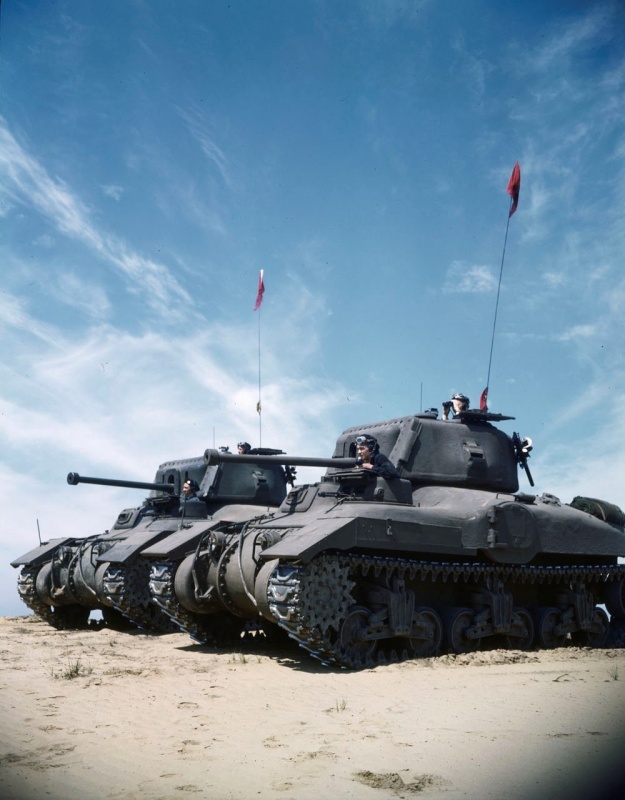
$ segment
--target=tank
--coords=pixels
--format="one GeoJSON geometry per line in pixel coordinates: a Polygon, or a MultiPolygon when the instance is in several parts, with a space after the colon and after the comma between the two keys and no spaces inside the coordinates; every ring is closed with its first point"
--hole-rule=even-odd
{"type": "MultiPolygon", "coordinates": [[[[271,508],[277,508],[286,496],[288,473],[276,462],[260,465],[252,461],[209,465],[204,455],[192,458],[165,462],[159,466],[153,483],[101,478],[83,477],[76,473],[67,475],[69,485],[92,484],[149,490],[149,495],[139,507],[122,509],[111,529],[99,535],[82,538],[68,537],[47,541],[12,562],[12,566],[21,568],[18,580],[18,593],[28,607],[56,628],[81,628],[87,625],[92,611],[100,610],[105,624],[118,629],[137,626],[156,633],[177,630],[177,626],[152,599],[149,588],[149,562],[139,557],[143,550],[168,537],[183,538],[190,548],[208,531],[226,524],[231,535],[249,519],[261,516],[271,508]],[[186,480],[194,480],[198,488],[194,498],[181,498],[182,486],[186,480]]],[[[283,452],[266,448],[251,453],[274,454],[283,452]]]]}
{"type": "MultiPolygon", "coordinates": [[[[242,545],[248,538],[248,528],[274,518],[279,512],[278,508],[257,509],[256,517],[250,517],[250,508],[228,503],[220,512],[213,515],[208,525],[194,528],[185,527],[153,543],[140,552],[141,571],[149,571],[149,588],[153,603],[180,629],[186,632],[199,644],[227,645],[236,641],[244,634],[260,634],[271,639],[279,630],[274,621],[249,612],[245,596],[247,589],[241,567],[242,545]]],[[[299,465],[322,467],[355,467],[356,458],[310,458],[276,455],[265,456],[223,454],[207,449],[204,460],[214,469],[217,463],[224,467],[244,464],[257,471],[262,457],[262,468],[276,474],[284,468],[287,481],[294,485],[295,467],[299,465]]],[[[261,532],[258,539],[260,547],[266,542],[261,532]]]]}
{"type": "MultiPolygon", "coordinates": [[[[351,669],[434,655],[442,651],[464,654],[491,645],[515,649],[554,648],[568,643],[596,647],[622,643],[625,624],[625,568],[618,560],[625,555],[625,516],[617,506],[592,498],[577,498],[570,505],[549,494],[536,495],[519,490],[519,465],[533,486],[528,466],[529,441],[505,433],[493,424],[513,417],[468,410],[449,422],[428,412],[344,430],[330,459],[312,459],[275,455],[254,460],[258,464],[328,466],[321,481],[291,488],[280,507],[233,529],[218,524],[201,534],[193,549],[158,543],[144,550],[141,557],[150,562],[150,589],[156,603],[171,604],[173,618],[205,618],[205,628],[222,628],[227,615],[281,629],[322,663],[351,669]],[[357,465],[355,439],[360,433],[376,436],[382,452],[397,466],[398,478],[384,479],[357,465]]],[[[207,465],[222,465],[249,458],[209,450],[205,455],[207,465]]]]}

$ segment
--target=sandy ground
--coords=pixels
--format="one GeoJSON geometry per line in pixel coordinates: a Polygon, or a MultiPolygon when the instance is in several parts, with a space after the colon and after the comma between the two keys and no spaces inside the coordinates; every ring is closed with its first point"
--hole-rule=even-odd
{"type": "Polygon", "coordinates": [[[448,656],[354,672],[325,668],[288,641],[272,648],[252,643],[233,653],[196,646],[184,633],[158,636],[100,630],[61,633],[32,617],[0,618],[0,796],[5,800],[121,798],[132,800],[172,800],[185,798],[299,800],[427,798],[485,800],[625,797],[625,650],[560,649],[539,654],[496,650],[460,656],[448,656]]]}

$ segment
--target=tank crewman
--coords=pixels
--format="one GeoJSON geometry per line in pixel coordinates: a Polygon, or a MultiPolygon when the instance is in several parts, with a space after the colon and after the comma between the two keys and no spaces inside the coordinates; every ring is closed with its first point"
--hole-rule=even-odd
{"type": "Polygon", "coordinates": [[[368,469],[381,477],[388,479],[400,477],[395,467],[387,457],[379,451],[379,445],[376,438],[369,435],[358,435],[355,440],[359,464],[359,468],[368,469]]]}
{"type": "Polygon", "coordinates": [[[443,402],[443,407],[442,420],[449,420],[449,416],[451,412],[452,418],[459,414],[460,412],[468,410],[470,405],[470,401],[468,397],[461,393],[455,393],[452,397],[450,401],[443,402]]]}
{"type": "Polygon", "coordinates": [[[192,498],[196,496],[200,488],[196,480],[188,479],[184,482],[181,498],[181,500],[185,501],[192,498]]]}
{"type": "Polygon", "coordinates": [[[194,518],[202,515],[202,511],[206,508],[205,504],[198,495],[200,491],[200,486],[196,480],[191,479],[187,479],[183,485],[178,512],[183,518],[188,517],[194,518]]]}
{"type": "Polygon", "coordinates": [[[244,454],[248,454],[251,450],[251,446],[248,442],[242,441],[243,442],[239,442],[237,446],[237,450],[239,455],[244,454]]]}

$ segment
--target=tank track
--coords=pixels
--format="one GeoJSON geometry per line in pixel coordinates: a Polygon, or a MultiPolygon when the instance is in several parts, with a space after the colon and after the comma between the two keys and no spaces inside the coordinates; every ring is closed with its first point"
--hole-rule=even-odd
{"type": "Polygon", "coordinates": [[[36,578],[40,568],[24,566],[18,576],[17,584],[17,588],[20,598],[34,613],[42,618],[51,625],[54,625],[54,616],[51,607],[39,600],[35,590],[36,578]]]}
{"type": "Polygon", "coordinates": [[[152,564],[150,574],[149,584],[152,600],[171,621],[176,627],[189,634],[192,639],[202,645],[222,645],[233,627],[227,623],[232,619],[228,613],[228,622],[224,624],[224,615],[202,614],[191,612],[184,608],[176,597],[174,589],[174,576],[180,562],[170,561],[165,561],[152,564]]]}
{"type": "Polygon", "coordinates": [[[59,630],[74,629],[80,629],[88,627],[89,610],[79,605],[59,606],[53,608],[40,600],[36,591],[36,580],[41,567],[24,566],[18,575],[17,588],[20,598],[25,604],[30,609],[38,616],[53,627],[59,630]]]}
{"type": "Polygon", "coordinates": [[[149,563],[144,559],[137,559],[126,565],[114,564],[109,566],[104,572],[103,581],[105,595],[114,608],[138,627],[150,632],[163,633],[177,632],[177,626],[152,601],[152,597],[149,590],[149,563]]]}
{"type": "Polygon", "coordinates": [[[299,645],[324,664],[352,669],[363,669],[416,657],[407,649],[397,649],[398,638],[380,641],[377,651],[370,656],[367,650],[348,653],[342,651],[338,633],[350,607],[356,603],[353,594],[359,578],[395,574],[404,579],[446,583],[473,583],[478,585],[488,578],[498,578],[506,585],[519,583],[566,584],[574,581],[605,583],[625,576],[625,566],[608,567],[596,566],[548,567],[461,563],[441,563],[355,554],[325,554],[304,565],[280,561],[268,581],[267,592],[270,610],[279,624],[299,645]],[[385,648],[384,641],[392,643],[385,648]]]}
{"type": "Polygon", "coordinates": [[[201,614],[196,614],[191,611],[187,611],[178,600],[174,591],[174,576],[180,562],[174,561],[160,561],[156,564],[152,564],[149,583],[152,600],[171,621],[178,628],[188,634],[192,639],[200,644],[216,644],[216,639],[212,635],[201,614]]]}

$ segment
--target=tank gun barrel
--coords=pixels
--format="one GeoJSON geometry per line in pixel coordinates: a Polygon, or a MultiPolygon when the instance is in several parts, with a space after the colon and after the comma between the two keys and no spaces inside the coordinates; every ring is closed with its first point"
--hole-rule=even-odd
{"type": "Polygon", "coordinates": [[[170,483],[140,482],[117,479],[110,479],[81,476],[77,473],[71,472],[67,475],[67,482],[71,485],[76,485],[80,483],[101,485],[128,488],[143,489],[159,491],[171,494],[175,493],[175,486],[170,483]]]}
{"type": "Polygon", "coordinates": [[[327,467],[343,469],[356,467],[359,463],[356,458],[334,458],[290,456],[286,454],[278,455],[262,455],[246,454],[224,453],[214,449],[207,449],[203,455],[208,466],[226,462],[268,464],[278,464],[282,466],[302,466],[327,467]]]}

